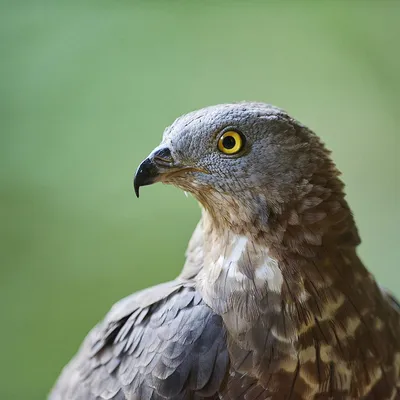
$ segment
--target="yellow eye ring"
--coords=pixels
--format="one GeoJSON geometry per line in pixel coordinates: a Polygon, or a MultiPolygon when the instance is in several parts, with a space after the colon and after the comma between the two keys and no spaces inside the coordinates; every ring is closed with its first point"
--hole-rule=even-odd
{"type": "Polygon", "coordinates": [[[232,131],[228,131],[224,133],[223,133],[219,139],[218,142],[218,149],[223,153],[228,155],[232,155],[238,153],[242,148],[244,144],[244,141],[242,137],[238,132],[232,131]]]}

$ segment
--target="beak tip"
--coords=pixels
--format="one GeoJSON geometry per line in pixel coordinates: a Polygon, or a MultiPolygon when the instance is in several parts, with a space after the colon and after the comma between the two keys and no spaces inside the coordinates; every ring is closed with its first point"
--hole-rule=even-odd
{"type": "Polygon", "coordinates": [[[139,198],[139,192],[140,186],[137,181],[136,179],[136,175],[134,178],[133,187],[134,185],[134,191],[137,198],[139,198]]]}

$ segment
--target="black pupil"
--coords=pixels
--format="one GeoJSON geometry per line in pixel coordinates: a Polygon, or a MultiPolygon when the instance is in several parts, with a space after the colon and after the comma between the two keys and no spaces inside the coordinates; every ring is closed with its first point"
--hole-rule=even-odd
{"type": "Polygon", "coordinates": [[[236,144],[236,141],[234,137],[230,136],[226,136],[225,138],[224,136],[222,143],[224,148],[228,149],[228,150],[233,148],[236,144]]]}

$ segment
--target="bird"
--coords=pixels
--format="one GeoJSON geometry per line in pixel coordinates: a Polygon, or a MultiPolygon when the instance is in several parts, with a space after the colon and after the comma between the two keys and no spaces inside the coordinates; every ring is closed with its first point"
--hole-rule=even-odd
{"type": "Polygon", "coordinates": [[[189,242],[183,267],[176,279],[135,293],[116,303],[101,322],[90,331],[77,353],[63,370],[49,396],[49,400],[216,400],[253,400],[358,399],[371,400],[400,399],[400,306],[395,297],[378,284],[357,254],[360,238],[352,212],[346,199],[341,175],[323,141],[311,130],[280,108],[260,102],[237,102],[206,107],[181,116],[165,129],[161,142],[139,166],[134,177],[134,189],[138,198],[140,188],[158,182],[173,185],[191,194],[201,205],[201,218],[189,242]]]}

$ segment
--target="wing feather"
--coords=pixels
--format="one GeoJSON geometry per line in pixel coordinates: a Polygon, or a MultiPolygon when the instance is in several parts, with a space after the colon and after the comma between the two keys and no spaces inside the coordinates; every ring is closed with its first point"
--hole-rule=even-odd
{"type": "Polygon", "coordinates": [[[216,395],[229,369],[229,359],[226,344],[225,332],[221,317],[215,314],[203,301],[192,285],[176,281],[140,292],[121,301],[114,306],[104,320],[89,333],[77,355],[64,369],[50,396],[50,400],[75,400],[79,399],[94,400],[110,399],[117,400],[199,399],[216,395]]]}

